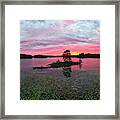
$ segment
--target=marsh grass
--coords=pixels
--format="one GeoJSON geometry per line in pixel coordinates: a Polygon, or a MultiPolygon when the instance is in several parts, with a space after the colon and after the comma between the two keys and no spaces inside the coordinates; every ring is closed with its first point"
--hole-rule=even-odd
{"type": "Polygon", "coordinates": [[[53,75],[49,74],[44,75],[40,74],[32,74],[32,71],[28,72],[25,72],[21,71],[20,91],[20,99],[23,100],[99,100],[100,98],[100,86],[99,75],[96,75],[96,73],[92,71],[88,71],[88,72],[85,71],[77,72],[73,75],[72,76],[74,77],[65,78],[67,77],[56,75],[58,74],[53,75]]]}

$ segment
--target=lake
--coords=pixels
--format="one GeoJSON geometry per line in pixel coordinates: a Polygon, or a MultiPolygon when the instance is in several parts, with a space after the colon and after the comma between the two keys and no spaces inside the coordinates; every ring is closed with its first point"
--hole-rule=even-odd
{"type": "MultiPolygon", "coordinates": [[[[21,59],[20,62],[20,67],[21,71],[20,76],[20,99],[23,100],[99,100],[100,98],[100,59],[92,58],[86,58],[82,59],[82,63],[78,65],[74,65],[67,67],[56,68],[40,69],[33,69],[33,67],[44,67],[49,65],[47,64],[50,64],[59,60],[59,61],[63,61],[62,57],[56,57],[52,58],[41,58],[25,59],[21,59]]],[[[72,58],[72,61],[79,62],[79,58],[72,58]]]]}

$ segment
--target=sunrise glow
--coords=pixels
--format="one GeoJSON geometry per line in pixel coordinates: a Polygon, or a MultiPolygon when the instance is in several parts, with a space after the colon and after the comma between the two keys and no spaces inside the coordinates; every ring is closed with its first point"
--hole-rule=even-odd
{"type": "Polygon", "coordinates": [[[77,52],[72,52],[71,55],[79,55],[81,53],[77,52]]]}

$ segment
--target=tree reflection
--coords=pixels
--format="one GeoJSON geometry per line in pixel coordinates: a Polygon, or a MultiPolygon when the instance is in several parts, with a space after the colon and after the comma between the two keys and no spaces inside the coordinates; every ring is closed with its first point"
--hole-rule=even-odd
{"type": "MultiPolygon", "coordinates": [[[[70,66],[66,67],[62,67],[63,71],[63,75],[68,78],[69,77],[71,77],[72,69],[72,67],[70,66]]],[[[78,65],[80,70],[82,67],[82,60],[80,58],[79,63],[81,64],[78,65]]]]}
{"type": "Polygon", "coordinates": [[[63,67],[63,75],[67,77],[67,78],[70,77],[71,77],[71,71],[72,73],[71,66],[68,67],[63,67]]]}
{"type": "Polygon", "coordinates": [[[80,70],[82,66],[82,61],[80,57],[79,62],[80,64],[79,65],[80,70]]]}

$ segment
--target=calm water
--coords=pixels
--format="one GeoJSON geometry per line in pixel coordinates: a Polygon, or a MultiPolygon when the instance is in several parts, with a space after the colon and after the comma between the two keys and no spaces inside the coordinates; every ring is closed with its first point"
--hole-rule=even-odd
{"type": "MultiPolygon", "coordinates": [[[[99,89],[100,79],[100,59],[92,58],[86,58],[82,59],[82,63],[79,65],[75,65],[68,67],[57,68],[41,69],[33,69],[33,67],[37,67],[46,66],[51,63],[56,62],[59,58],[59,61],[63,61],[61,56],[61,58],[56,57],[58,58],[39,58],[27,59],[23,59],[19,60],[21,61],[20,68],[21,66],[21,99],[33,99],[38,100],[43,99],[41,100],[54,99],[58,99],[56,100],[63,99],[88,99],[99,99],[100,95],[99,89]],[[41,95],[41,91],[46,95],[41,95]],[[35,93],[33,92],[34,90],[35,92],[35,93]],[[27,94],[26,92],[27,90],[27,94]],[[36,94],[37,92],[37,96],[36,94]]],[[[79,58],[72,58],[72,61],[78,62],[79,60],[79,58]]]]}
{"type": "MultiPolygon", "coordinates": [[[[21,59],[21,70],[24,71],[28,71],[32,69],[32,67],[39,67],[43,66],[43,67],[48,65],[49,64],[50,64],[57,61],[57,60],[62,61],[64,60],[62,58],[58,58],[58,57],[56,58],[41,58],[25,59],[21,59]]],[[[100,68],[100,59],[90,58],[84,58],[83,60],[82,58],[82,63],[79,65],[75,65],[71,66],[71,68],[73,71],[78,70],[76,71],[83,70],[87,70],[85,71],[90,70],[92,70],[98,72],[99,72],[100,68]]],[[[72,61],[77,62],[79,62],[79,58],[72,58],[72,61]]],[[[59,70],[63,68],[52,68],[52,70],[55,69],[55,70],[57,69],[59,70]]],[[[51,67],[50,69],[46,69],[43,71],[50,71],[51,67]]]]}

